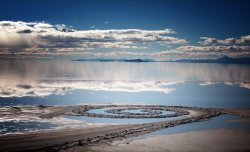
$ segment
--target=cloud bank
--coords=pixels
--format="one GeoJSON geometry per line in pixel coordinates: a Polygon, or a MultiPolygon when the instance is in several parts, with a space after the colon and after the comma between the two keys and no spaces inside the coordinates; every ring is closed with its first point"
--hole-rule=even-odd
{"type": "Polygon", "coordinates": [[[183,44],[187,42],[186,40],[166,35],[175,33],[172,29],[156,30],[128,29],[124,29],[94,30],[78,30],[68,27],[64,25],[53,25],[48,23],[42,22],[26,22],[0,21],[0,47],[7,52],[11,49],[14,53],[18,53],[18,50],[26,51],[26,53],[31,53],[30,50],[34,51],[33,53],[41,54],[44,53],[58,53],[73,52],[89,50],[99,48],[104,48],[108,49],[112,48],[127,49],[143,49],[148,48],[142,43],[149,43],[154,42],[168,44],[183,44]]]}
{"type": "Polygon", "coordinates": [[[233,38],[219,39],[206,37],[202,37],[200,38],[204,41],[198,42],[201,43],[203,45],[229,45],[242,44],[246,44],[246,43],[250,44],[250,35],[246,35],[248,36],[243,36],[239,38],[233,38]]]}
{"type": "Polygon", "coordinates": [[[158,60],[192,58],[218,58],[223,56],[240,57],[250,56],[250,35],[247,35],[236,38],[231,38],[219,39],[207,37],[200,37],[201,41],[189,43],[186,39],[176,37],[176,32],[168,28],[161,30],[124,29],[113,29],[101,30],[97,29],[87,30],[78,30],[63,24],[61,25],[54,25],[44,22],[0,21],[0,58],[29,57],[46,57],[63,56],[67,57],[72,56],[105,57],[117,57],[122,58],[128,56],[132,58],[152,58],[158,60]]]}

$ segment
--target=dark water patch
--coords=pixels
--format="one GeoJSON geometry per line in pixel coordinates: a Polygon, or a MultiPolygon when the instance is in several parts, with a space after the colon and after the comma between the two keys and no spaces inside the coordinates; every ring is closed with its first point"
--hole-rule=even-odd
{"type": "Polygon", "coordinates": [[[24,133],[24,132],[40,130],[47,129],[51,129],[56,127],[58,126],[50,123],[39,122],[33,121],[16,121],[12,120],[10,121],[5,121],[0,123],[0,135],[6,134],[17,133],[24,133]]]}

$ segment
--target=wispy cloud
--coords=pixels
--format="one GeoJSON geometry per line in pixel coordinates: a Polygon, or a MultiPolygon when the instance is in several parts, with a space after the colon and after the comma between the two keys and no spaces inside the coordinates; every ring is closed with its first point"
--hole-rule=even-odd
{"type": "Polygon", "coordinates": [[[95,26],[91,26],[88,28],[94,29],[97,27],[95,26]]]}

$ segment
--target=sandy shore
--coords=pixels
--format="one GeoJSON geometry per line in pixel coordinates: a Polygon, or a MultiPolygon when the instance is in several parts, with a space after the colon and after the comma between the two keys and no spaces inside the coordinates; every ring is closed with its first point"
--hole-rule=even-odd
{"type": "Polygon", "coordinates": [[[250,123],[250,109],[221,109],[218,111],[221,111],[223,113],[235,115],[239,115],[240,117],[240,119],[234,120],[230,120],[230,121],[242,123],[250,123]]]}
{"type": "MultiPolygon", "coordinates": [[[[73,151],[84,151],[89,149],[89,147],[93,147],[93,150],[98,151],[99,145],[105,145],[110,144],[114,141],[125,139],[131,137],[138,136],[143,134],[170,127],[187,123],[191,123],[197,121],[203,121],[221,114],[218,109],[212,109],[193,107],[189,107],[174,106],[170,107],[165,107],[174,110],[184,114],[188,113],[185,118],[174,120],[161,121],[157,122],[140,124],[116,125],[110,125],[102,126],[98,125],[94,126],[82,126],[59,129],[54,130],[35,132],[31,133],[8,135],[4,136],[0,136],[0,147],[1,151],[62,151],[66,150],[73,151]],[[90,145],[97,145],[96,147],[90,145]]],[[[61,115],[82,115],[78,111],[91,109],[96,108],[100,108],[100,106],[88,106],[83,106],[55,107],[46,107],[30,108],[30,107],[22,109],[22,107],[13,107],[2,109],[0,110],[1,114],[0,117],[8,117],[23,116],[32,115],[37,117],[43,119],[47,119],[57,117],[61,115]],[[32,114],[32,110],[34,110],[36,114],[32,114]]],[[[153,106],[150,108],[164,108],[164,106],[153,106]]],[[[101,117],[104,115],[91,115],[101,117]]],[[[141,106],[133,106],[136,107],[144,107],[140,105],[141,106]]],[[[144,106],[148,108],[151,106],[144,106]]],[[[120,106],[114,106],[116,108],[120,106]]],[[[123,109],[126,106],[122,106],[123,109]]]]}
{"type": "MultiPolygon", "coordinates": [[[[231,151],[236,152],[250,151],[250,129],[216,129],[214,130],[210,130],[182,133],[170,135],[157,135],[149,137],[145,139],[141,139],[135,140],[128,144],[121,141],[116,141],[109,145],[108,144],[104,144],[89,146],[88,149],[84,149],[87,151],[98,152],[102,151],[103,152],[146,152],[195,152],[211,152],[209,151],[218,152],[222,152],[231,151]]],[[[67,150],[67,152],[78,151],[82,151],[81,147],[77,147],[67,150]]]]}

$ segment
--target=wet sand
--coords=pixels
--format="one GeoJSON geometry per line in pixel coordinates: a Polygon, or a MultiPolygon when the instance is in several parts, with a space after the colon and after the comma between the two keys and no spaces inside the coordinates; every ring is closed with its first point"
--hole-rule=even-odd
{"type": "Polygon", "coordinates": [[[240,119],[234,120],[230,120],[230,121],[242,123],[250,123],[250,109],[221,109],[218,111],[221,111],[223,113],[235,115],[239,115],[240,117],[240,119]]]}
{"type": "MultiPolygon", "coordinates": [[[[218,109],[191,107],[172,106],[167,108],[172,108],[178,111],[186,111],[188,113],[187,117],[181,119],[175,120],[162,121],[150,123],[139,124],[117,125],[110,125],[102,126],[98,125],[90,126],[84,126],[72,127],[60,129],[45,131],[34,132],[30,133],[0,136],[0,147],[1,151],[61,151],[66,150],[73,151],[77,150],[83,151],[87,150],[92,145],[103,145],[111,144],[113,141],[125,139],[131,137],[138,136],[143,134],[170,127],[187,123],[191,123],[197,121],[203,121],[221,114],[218,109]]],[[[78,113],[79,109],[85,111],[89,109],[94,108],[107,107],[105,106],[90,106],[84,105],[86,106],[52,107],[42,107],[34,108],[37,114],[37,117],[46,119],[56,117],[67,114],[68,115],[81,115],[81,113],[78,113]],[[43,111],[39,113],[39,109],[43,111]]],[[[1,113],[1,117],[21,116],[28,115],[32,115],[32,111],[25,110],[20,107],[15,108],[11,107],[0,111],[1,113]]],[[[152,108],[163,108],[157,106],[152,108]]],[[[117,108],[121,106],[113,106],[117,108]]],[[[101,117],[103,115],[97,115],[101,117]]]]}
{"type": "MultiPolygon", "coordinates": [[[[84,149],[87,151],[98,152],[102,151],[103,152],[134,152],[183,152],[211,152],[209,151],[218,152],[237,152],[250,151],[250,129],[215,129],[213,130],[198,131],[192,132],[182,133],[170,135],[157,135],[149,137],[145,139],[141,139],[135,140],[128,144],[121,141],[116,141],[109,145],[108,144],[104,144],[89,146],[88,149],[84,149]]],[[[67,150],[67,152],[77,151],[81,151],[81,147],[76,147],[67,150]]]]}

